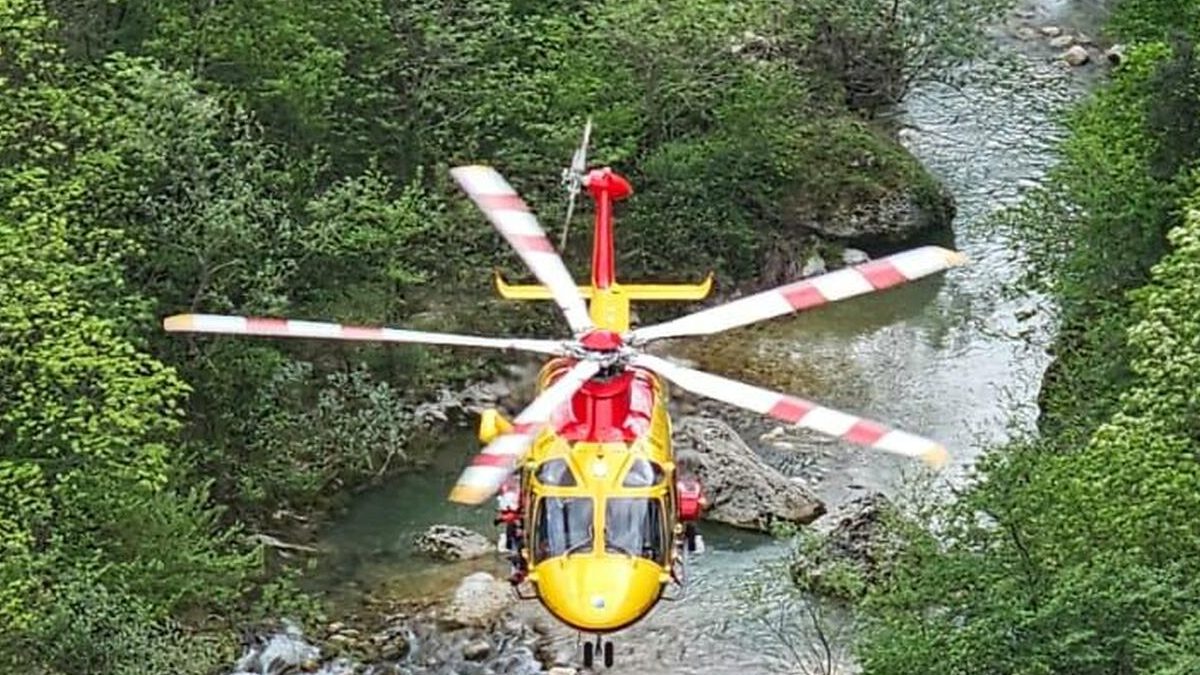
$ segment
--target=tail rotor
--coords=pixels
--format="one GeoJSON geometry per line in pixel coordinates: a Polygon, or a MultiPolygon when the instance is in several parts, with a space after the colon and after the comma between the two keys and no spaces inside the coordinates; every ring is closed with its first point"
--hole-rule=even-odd
{"type": "Polygon", "coordinates": [[[568,205],[559,247],[560,252],[565,250],[568,233],[576,198],[585,182],[587,153],[592,125],[591,117],[589,116],[585,125],[581,143],[574,154],[570,166],[562,171],[562,183],[568,191],[568,205]]]}

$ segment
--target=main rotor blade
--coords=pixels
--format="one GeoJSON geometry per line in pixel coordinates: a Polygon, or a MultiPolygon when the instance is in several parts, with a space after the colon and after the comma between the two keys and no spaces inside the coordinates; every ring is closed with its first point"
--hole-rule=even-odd
{"type": "Polygon", "coordinates": [[[557,409],[568,402],[579,389],[601,368],[596,361],[580,361],[532,401],[514,420],[514,428],[509,432],[495,439],[474,458],[472,465],[465,469],[450,494],[450,501],[476,506],[494,495],[526,453],[543,426],[557,409]]]}
{"type": "Polygon", "coordinates": [[[638,344],[662,338],[710,334],[799,311],[855,296],[886,289],[966,263],[965,254],[935,246],[925,246],[792,283],[662,323],[632,330],[628,341],[638,344]]]}
{"type": "Polygon", "coordinates": [[[340,340],[449,345],[527,351],[545,354],[561,355],[568,353],[564,343],[551,340],[485,337],[376,327],[351,326],[332,323],[282,319],[206,314],[180,314],[164,318],[163,327],[167,332],[184,332],[327,339],[340,340]]]}
{"type": "Polygon", "coordinates": [[[523,200],[500,174],[490,167],[474,165],[458,167],[450,170],[453,177],[515,250],[541,283],[550,289],[556,302],[564,313],[572,331],[577,335],[593,328],[587,309],[573,279],[533,214],[523,200]]]}
{"type": "Polygon", "coordinates": [[[684,389],[787,422],[792,423],[852,443],[912,458],[918,458],[935,468],[940,468],[949,459],[945,447],[932,440],[890,428],[876,422],[821,406],[815,403],[690,368],[676,365],[664,359],[640,353],[633,361],[634,365],[648,368],[674,382],[684,389]]]}

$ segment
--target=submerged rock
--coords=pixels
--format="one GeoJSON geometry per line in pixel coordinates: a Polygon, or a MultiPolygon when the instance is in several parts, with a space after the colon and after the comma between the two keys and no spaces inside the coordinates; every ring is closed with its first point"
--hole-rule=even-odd
{"type": "Polygon", "coordinates": [[[460,526],[438,524],[433,526],[415,538],[415,546],[421,552],[432,557],[448,561],[456,561],[477,558],[489,554],[493,549],[491,542],[481,534],[460,526]]]}
{"type": "Polygon", "coordinates": [[[825,507],[812,493],[762,461],[730,426],[718,419],[686,415],[674,427],[674,439],[678,461],[700,478],[709,504],[704,514],[707,519],[749,529],[769,531],[772,524],[782,522],[800,524],[810,523],[824,513],[825,507]]]}

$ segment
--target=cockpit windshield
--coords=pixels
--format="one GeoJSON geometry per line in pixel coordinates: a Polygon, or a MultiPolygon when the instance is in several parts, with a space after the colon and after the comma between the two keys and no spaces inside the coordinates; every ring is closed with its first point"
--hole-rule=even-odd
{"type": "Polygon", "coordinates": [[[534,541],[534,560],[536,564],[548,558],[575,552],[591,551],[594,534],[592,498],[583,497],[543,497],[538,504],[536,537],[534,541]]]}
{"type": "Polygon", "coordinates": [[[607,552],[637,556],[660,562],[665,562],[665,527],[660,500],[652,498],[609,498],[606,505],[605,522],[605,544],[607,552]]]}

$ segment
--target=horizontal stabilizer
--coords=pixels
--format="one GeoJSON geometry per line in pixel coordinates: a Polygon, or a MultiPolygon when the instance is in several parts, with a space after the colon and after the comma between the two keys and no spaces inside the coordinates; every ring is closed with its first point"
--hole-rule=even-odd
{"type": "MultiPolygon", "coordinates": [[[[647,301],[688,300],[700,300],[706,298],[712,290],[713,276],[711,272],[704,281],[694,284],[615,284],[608,290],[629,300],[647,301]]],[[[553,295],[547,287],[540,285],[516,285],[507,283],[497,271],[495,278],[495,282],[498,293],[504,298],[522,300],[546,300],[553,299],[553,295]]],[[[591,300],[594,296],[593,286],[578,286],[578,292],[582,297],[591,300]]]]}

